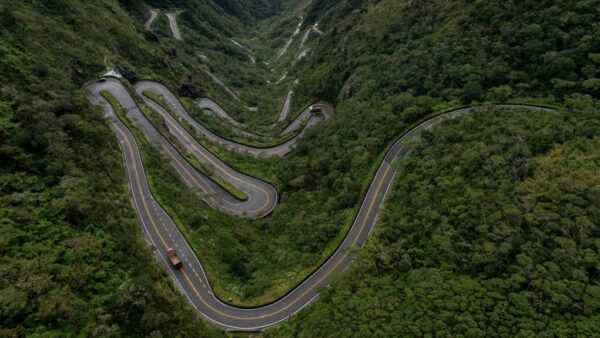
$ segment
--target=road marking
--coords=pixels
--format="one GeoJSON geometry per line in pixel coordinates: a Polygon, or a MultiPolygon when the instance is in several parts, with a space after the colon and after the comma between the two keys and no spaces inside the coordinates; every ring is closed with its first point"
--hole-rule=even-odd
{"type": "MultiPolygon", "coordinates": [[[[145,195],[141,185],[140,173],[138,166],[139,157],[134,156],[133,147],[128,138],[126,133],[122,130],[123,126],[114,124],[114,130],[123,137],[122,144],[128,143],[127,153],[125,154],[126,164],[130,170],[127,177],[134,177],[137,184],[137,191],[133,191],[133,187],[130,180],[130,187],[133,193],[132,195],[137,209],[140,214],[140,218],[145,228],[144,215],[139,207],[139,202],[135,197],[137,192],[140,194],[146,217],[150,222],[163,245],[167,245],[160,231],[156,225],[155,216],[162,220],[157,209],[157,204],[151,193],[145,195]],[[156,215],[151,213],[146,200],[148,196],[152,201],[156,215]],[[127,155],[132,159],[127,161],[127,155]]],[[[359,210],[356,220],[360,222],[360,227],[353,237],[352,243],[345,248],[353,247],[360,239],[365,226],[368,224],[374,226],[377,220],[377,212],[372,222],[367,222],[372,215],[373,209],[379,199],[380,201],[378,211],[383,204],[392,183],[393,179],[388,184],[380,199],[378,196],[380,195],[382,186],[386,179],[388,174],[393,166],[385,161],[380,164],[380,169],[385,166],[381,175],[376,175],[359,210]],[[367,211],[361,216],[362,208],[369,197],[371,198],[367,211]],[[375,183],[375,189],[371,191],[374,186],[375,183]]],[[[196,288],[184,269],[181,269],[182,274],[197,295],[199,300],[213,311],[226,317],[244,320],[249,320],[260,319],[273,316],[284,311],[296,303],[308,293],[316,287],[330,275],[327,273],[301,294],[284,307],[271,313],[254,317],[240,317],[227,314],[222,312],[208,304],[196,288]]],[[[339,256],[335,257],[336,252],[323,266],[329,262],[333,262],[333,258],[338,260],[330,269],[330,272],[335,271],[338,267],[352,253],[346,252],[339,256]]],[[[213,295],[212,290],[206,286],[203,280],[199,278],[193,266],[192,270],[205,289],[206,287],[210,295],[213,295]]],[[[317,294],[307,302],[294,312],[294,314],[315,299],[319,295],[317,294]]],[[[232,326],[222,324],[211,318],[205,313],[201,311],[202,315],[212,321],[228,327],[232,326]]],[[[262,327],[272,325],[281,321],[281,320],[261,326],[262,327]]],[[[349,231],[352,231],[359,223],[354,223],[349,231]]],[[[147,232],[150,239],[154,244],[151,233],[147,232]]],[[[185,291],[182,292],[187,296],[195,307],[196,307],[191,300],[185,291]]],[[[176,277],[175,282],[183,289],[176,277]]],[[[427,128],[426,123],[423,123],[423,128],[427,128]]],[[[170,231],[166,228],[162,230],[168,231],[170,237],[170,231]]],[[[443,119],[439,117],[436,123],[443,119]]],[[[318,272],[321,269],[317,269],[313,274],[318,272]]],[[[140,171],[143,172],[143,163],[140,171]]],[[[198,261],[200,268],[203,266],[198,261]]],[[[178,248],[178,242],[174,245],[178,248]]],[[[164,255],[158,255],[164,259],[164,255]]],[[[393,177],[397,171],[394,170],[393,177]]],[[[168,270],[173,274],[172,269],[168,270]]],[[[418,129],[419,126],[413,129],[418,129]]],[[[344,270],[349,266],[348,264],[344,270]]]]}

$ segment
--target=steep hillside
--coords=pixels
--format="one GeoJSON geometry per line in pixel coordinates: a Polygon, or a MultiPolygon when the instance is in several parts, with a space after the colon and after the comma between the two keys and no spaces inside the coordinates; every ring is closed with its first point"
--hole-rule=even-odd
{"type": "MultiPolygon", "coordinates": [[[[598,196],[598,98],[599,35],[595,1],[506,1],[502,2],[434,1],[382,1],[350,6],[351,2],[316,2],[311,8],[323,6],[324,20],[349,11],[320,39],[311,56],[296,69],[301,73],[300,95],[324,98],[338,102],[335,122],[306,150],[320,155],[319,167],[307,162],[291,169],[302,174],[303,189],[310,190],[327,184],[325,175],[334,171],[347,178],[359,170],[339,167],[340,162],[372,163],[378,151],[407,124],[448,107],[477,102],[524,101],[566,106],[559,115],[552,116],[495,110],[453,123],[426,136],[408,161],[399,164],[400,173],[378,230],[353,267],[308,310],[270,334],[274,336],[411,336],[440,335],[459,336],[596,335],[600,279],[597,268],[599,224],[596,203],[598,196]]],[[[342,194],[331,193],[331,201],[343,201],[342,194]]]]}
{"type": "Polygon", "coordinates": [[[103,60],[106,55],[127,69],[151,65],[164,68],[166,56],[148,44],[143,34],[132,31],[134,23],[115,2],[47,1],[40,2],[4,1],[0,6],[0,71],[2,75],[0,97],[0,277],[0,337],[42,336],[47,337],[83,336],[96,337],[170,336],[176,331],[182,336],[205,336],[217,333],[201,321],[157,265],[140,234],[138,221],[132,209],[124,181],[122,161],[118,145],[98,111],[91,108],[79,87],[104,69],[103,60]]]}
{"type": "Polygon", "coordinates": [[[249,0],[245,1],[233,0],[223,0],[216,3],[229,13],[238,17],[247,22],[253,22],[257,20],[264,19],[279,13],[280,13],[286,3],[292,2],[289,0],[285,1],[281,0],[249,0]]]}
{"type": "Polygon", "coordinates": [[[324,26],[330,28],[340,20],[343,20],[350,15],[354,11],[358,11],[366,8],[370,5],[379,1],[379,0],[324,0],[320,1],[312,1],[306,12],[306,19],[307,23],[311,24],[319,22],[324,26]]]}
{"type": "MultiPolygon", "coordinates": [[[[501,3],[489,2],[447,1],[380,1],[375,5],[366,5],[349,17],[343,17],[316,49],[305,73],[308,79],[302,83],[311,88],[313,94],[335,100],[345,80],[354,72],[370,83],[366,94],[379,91],[388,95],[411,91],[415,96],[424,95],[449,100],[460,98],[465,102],[487,98],[494,99],[513,96],[552,96],[559,100],[570,93],[599,94],[597,75],[599,43],[595,1],[506,1],[501,3]]],[[[345,13],[348,6],[342,2],[325,13],[345,13]]]]}
{"type": "Polygon", "coordinates": [[[385,337],[443,336],[488,337],[543,336],[596,336],[600,330],[598,313],[600,309],[599,238],[600,213],[596,205],[600,197],[598,117],[599,104],[572,101],[565,113],[542,116],[523,110],[509,111],[493,108],[468,118],[458,119],[424,137],[410,158],[399,163],[399,175],[375,234],[347,273],[339,277],[317,302],[289,322],[271,332],[266,336],[325,337],[339,336],[352,337],[380,336],[385,337]]]}
{"type": "MultiPolygon", "coordinates": [[[[236,17],[245,23],[251,23],[280,13],[291,1],[289,0],[201,0],[150,0],[146,2],[152,6],[159,8],[185,8],[191,10],[199,9],[205,6],[220,14],[226,13],[230,16],[236,17]]],[[[211,11],[204,11],[205,14],[211,11]]]]}

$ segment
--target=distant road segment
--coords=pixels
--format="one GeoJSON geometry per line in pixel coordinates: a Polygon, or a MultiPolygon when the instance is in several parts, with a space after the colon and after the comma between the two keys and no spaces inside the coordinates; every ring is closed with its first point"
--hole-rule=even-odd
{"type": "Polygon", "coordinates": [[[177,23],[177,13],[173,12],[170,12],[166,13],[172,33],[175,39],[180,40],[182,40],[180,32],[177,23]]]}
{"type": "MultiPolygon", "coordinates": [[[[151,81],[140,81],[134,85],[134,89],[147,105],[160,115],[168,123],[170,132],[177,131],[176,125],[180,125],[175,119],[181,119],[185,121],[199,134],[211,142],[218,144],[228,149],[238,152],[255,156],[283,156],[292,151],[293,147],[304,134],[305,129],[314,125],[323,119],[327,119],[333,115],[333,107],[329,104],[320,102],[306,108],[281,134],[293,133],[303,127],[301,132],[283,143],[271,146],[260,147],[243,144],[220,137],[193,118],[173,93],[162,84],[151,81]],[[161,97],[170,109],[169,113],[160,105],[144,95],[144,92],[151,92],[161,97]],[[311,107],[320,109],[320,114],[311,112],[311,107]]],[[[234,122],[238,127],[245,126],[235,120],[213,101],[204,99],[195,103],[203,108],[210,109],[221,117],[234,122]]],[[[288,95],[278,119],[281,121],[281,116],[287,116],[290,106],[291,94],[288,95]]],[[[253,135],[256,139],[261,136],[253,135]]]]}

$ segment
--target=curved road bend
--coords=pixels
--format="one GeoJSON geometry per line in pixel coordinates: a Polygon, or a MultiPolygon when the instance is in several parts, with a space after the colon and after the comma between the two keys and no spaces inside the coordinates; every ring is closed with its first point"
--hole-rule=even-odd
{"type": "MultiPolygon", "coordinates": [[[[312,126],[320,120],[330,118],[334,112],[334,108],[329,103],[323,102],[318,102],[312,106],[321,108],[323,112],[323,117],[316,116],[310,112],[310,107],[304,110],[286,127],[278,135],[283,135],[297,131],[303,126],[312,126]]],[[[216,102],[208,98],[200,98],[195,101],[195,105],[201,109],[208,109],[215,113],[219,117],[227,121],[233,126],[238,129],[236,131],[242,135],[254,138],[261,138],[265,136],[252,133],[245,130],[248,126],[236,120],[229,114],[216,102]]],[[[284,118],[282,116],[287,116],[287,111],[284,115],[284,111],[289,108],[290,101],[292,96],[288,94],[284,107],[278,118],[278,121],[266,127],[275,129],[284,118]]]]}
{"type": "MultiPolygon", "coordinates": [[[[245,132],[242,129],[248,129],[248,126],[236,120],[214,101],[208,98],[200,98],[195,101],[196,106],[201,109],[209,109],[223,119],[226,120],[235,127],[240,128],[240,132],[245,132]]],[[[292,122],[279,133],[281,135],[299,130],[304,125],[306,121],[313,117],[314,114],[310,112],[310,109],[306,109],[299,114],[292,122]]],[[[266,127],[271,128],[276,128],[282,120],[283,122],[289,113],[289,109],[293,92],[290,91],[287,97],[281,112],[280,113],[277,122],[276,122],[266,127]]],[[[331,117],[335,109],[329,103],[319,102],[313,106],[322,108],[324,114],[324,118],[327,119],[331,117]]],[[[247,132],[252,135],[254,135],[250,137],[259,138],[263,136],[247,132]]]]}
{"type": "MultiPolygon", "coordinates": [[[[143,227],[161,262],[173,277],[176,283],[190,303],[210,322],[229,330],[258,330],[278,323],[290,317],[312,302],[318,295],[318,290],[327,285],[332,274],[342,271],[350,265],[354,256],[348,249],[362,245],[374,227],[378,213],[393,182],[397,170],[391,162],[410,154],[410,147],[405,141],[418,137],[418,131],[432,129],[446,120],[464,115],[470,112],[474,108],[464,108],[448,112],[427,120],[406,133],[393,144],[380,164],[362,203],[358,213],[345,238],[333,254],[315,271],[302,282],[283,297],[268,305],[256,308],[239,308],[228,305],[219,300],[212,292],[207,277],[199,260],[174,223],[163,209],[154,199],[148,187],[139,151],[132,134],[116,117],[111,105],[98,94],[103,89],[114,91],[120,88],[112,81],[108,84],[94,84],[90,86],[90,102],[103,106],[110,119],[110,126],[115,132],[122,148],[129,182],[133,197],[134,204],[143,227]],[[176,249],[184,262],[184,267],[179,270],[172,269],[165,250],[168,246],[176,249]]],[[[527,109],[549,112],[554,110],[526,105],[527,109]]],[[[500,108],[521,108],[526,107],[521,105],[499,105],[500,108]]],[[[136,110],[135,106],[125,105],[129,111],[136,110]]],[[[120,102],[126,104],[130,102],[121,98],[120,102]]]]}
{"type": "Polygon", "coordinates": [[[208,70],[202,69],[202,71],[210,77],[213,81],[215,83],[220,86],[232,97],[237,101],[241,103],[247,110],[254,112],[258,111],[258,107],[252,106],[250,106],[244,101],[236,94],[226,85],[225,85],[223,81],[218,78],[218,77],[208,70]]]}
{"type": "MultiPolygon", "coordinates": [[[[209,109],[219,117],[222,119],[227,120],[231,125],[241,129],[248,129],[248,126],[238,121],[229,114],[217,103],[213,100],[209,98],[199,98],[194,101],[194,103],[198,108],[203,109],[209,109]]],[[[293,91],[294,90],[290,89],[287,95],[282,108],[278,115],[276,122],[268,126],[269,128],[273,128],[277,127],[279,123],[285,120],[289,114],[291,103],[293,96],[293,91]]],[[[247,132],[257,138],[262,137],[259,135],[247,132]]]]}
{"type": "MultiPolygon", "coordinates": [[[[100,94],[101,90],[106,90],[113,94],[120,103],[127,111],[127,115],[132,122],[150,142],[158,147],[189,186],[200,189],[203,193],[202,197],[205,202],[214,208],[233,215],[246,218],[257,218],[262,217],[270,213],[277,203],[277,193],[272,185],[234,170],[200,144],[180,125],[174,121],[171,115],[167,114],[170,119],[166,120],[171,133],[175,136],[183,147],[205,165],[213,169],[214,173],[240,190],[248,197],[245,201],[238,200],[205,175],[196,170],[149,121],[141,111],[127,90],[118,79],[109,77],[102,83],[93,83],[88,86],[91,95],[90,100],[94,103],[103,103],[104,99],[100,94]]],[[[106,104],[101,104],[111,116],[116,116],[112,110],[106,109],[106,104]]]]}
{"type": "MultiPolygon", "coordinates": [[[[328,119],[333,113],[333,107],[325,103],[317,103],[312,106],[320,108],[323,113],[323,117],[314,114],[310,112],[310,107],[307,107],[292,124],[285,129],[285,132],[291,132],[301,127],[308,120],[303,130],[297,135],[289,140],[277,145],[269,147],[256,147],[238,143],[220,137],[194,119],[184,107],[176,96],[167,88],[162,84],[151,81],[141,81],[134,84],[134,89],[139,96],[143,99],[144,103],[158,113],[165,120],[169,127],[169,131],[177,137],[183,145],[189,144],[187,133],[180,125],[175,118],[179,118],[185,120],[197,132],[210,141],[231,150],[255,156],[283,156],[291,151],[299,138],[303,137],[305,130],[324,119],[328,119]],[[169,106],[175,117],[165,110],[161,105],[142,94],[146,91],[149,91],[163,98],[169,106]]],[[[228,120],[237,122],[236,126],[243,125],[234,120],[219,106],[214,101],[206,100],[201,101],[207,103],[202,108],[208,108],[214,111],[220,116],[224,116],[228,120]]],[[[291,94],[289,93],[279,117],[286,116],[290,106],[291,94]]]]}

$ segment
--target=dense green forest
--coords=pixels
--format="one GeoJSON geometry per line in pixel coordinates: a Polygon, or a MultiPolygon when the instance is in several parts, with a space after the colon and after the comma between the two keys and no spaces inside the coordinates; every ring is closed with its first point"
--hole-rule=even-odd
{"type": "Polygon", "coordinates": [[[198,317],[156,263],[143,238],[128,193],[119,146],[98,109],[90,107],[80,87],[110,67],[123,73],[127,85],[144,78],[160,80],[186,99],[209,95],[252,127],[271,122],[294,78],[300,78],[291,115],[313,100],[329,100],[336,105],[335,117],[309,130],[294,152],[284,158],[252,158],[200,141],[231,166],[275,185],[281,200],[271,216],[257,221],[242,220],[216,212],[200,201],[154,147],[141,143],[144,162],[155,194],[176,221],[202,260],[217,294],[228,302],[257,305],[277,298],[312,271],[336,247],[355,214],[381,153],[397,136],[424,117],[465,104],[506,101],[543,103],[561,107],[556,114],[493,110],[460,119],[424,136],[409,159],[397,164],[400,170],[376,232],[347,273],[340,275],[322,297],[287,323],[266,333],[273,336],[529,336],[533,335],[592,336],[599,333],[599,187],[600,36],[597,1],[400,1],[388,0],[298,1],[139,1],[5,0],[0,8],[0,336],[23,337],[213,336],[221,334],[198,317]],[[308,58],[295,60],[301,34],[295,37],[289,54],[274,60],[303,15],[302,33],[317,21],[327,33],[311,36],[308,58]],[[177,10],[184,41],[173,40],[164,15],[146,32],[147,6],[164,11],[177,10]],[[246,102],[260,106],[257,114],[244,109],[206,74],[207,69],[221,78],[246,102]],[[280,86],[265,85],[285,72],[290,74],[280,86]],[[248,46],[249,51],[232,44],[232,38],[248,46]]]}
{"type": "Polygon", "coordinates": [[[318,302],[289,322],[269,334],[273,336],[325,337],[336,336],[352,337],[445,336],[481,337],[574,336],[591,337],[599,334],[600,288],[600,210],[597,205],[600,198],[600,146],[598,104],[587,100],[569,100],[566,111],[540,114],[523,110],[510,111],[491,108],[464,118],[451,121],[437,130],[424,134],[409,157],[397,163],[399,174],[375,235],[367,244],[350,269],[326,290],[318,302]]]}

